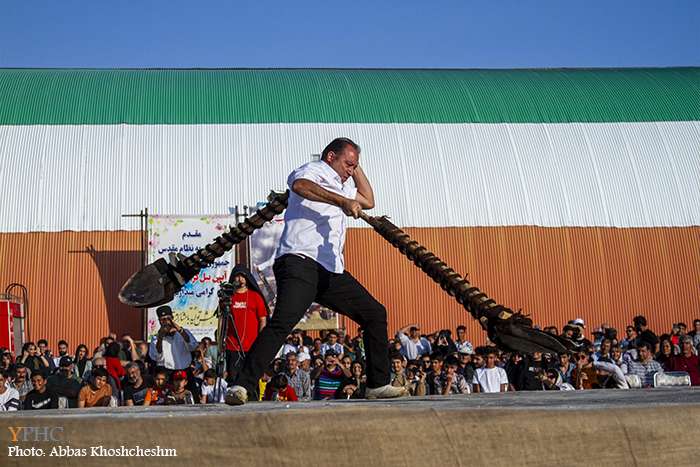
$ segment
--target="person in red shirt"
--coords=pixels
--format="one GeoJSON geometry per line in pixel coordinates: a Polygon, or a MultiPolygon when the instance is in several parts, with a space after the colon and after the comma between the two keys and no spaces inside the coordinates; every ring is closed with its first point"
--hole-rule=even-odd
{"type": "Polygon", "coordinates": [[[264,401],[298,401],[298,398],[294,389],[288,384],[288,380],[285,374],[281,373],[277,373],[266,386],[263,398],[264,401]]]}
{"type": "Polygon", "coordinates": [[[692,338],[689,336],[684,336],[680,338],[681,348],[682,346],[681,354],[673,357],[671,363],[670,371],[683,371],[688,373],[690,377],[692,386],[700,386],[700,358],[693,353],[692,338]]]}
{"type": "Polygon", "coordinates": [[[226,355],[227,381],[233,380],[242,366],[245,354],[249,351],[261,330],[265,327],[269,313],[269,309],[260,289],[249,270],[240,264],[233,268],[229,281],[236,287],[236,291],[231,298],[231,303],[226,335],[226,355]]]}

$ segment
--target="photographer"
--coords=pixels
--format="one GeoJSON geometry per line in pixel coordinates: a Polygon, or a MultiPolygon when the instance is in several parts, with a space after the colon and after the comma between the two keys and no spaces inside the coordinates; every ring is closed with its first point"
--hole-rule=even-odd
{"type": "Polygon", "coordinates": [[[170,372],[176,370],[183,370],[188,369],[192,361],[192,353],[197,347],[198,343],[190,331],[180,326],[174,322],[173,317],[172,310],[168,305],[158,307],[156,311],[160,324],[160,328],[156,336],[153,337],[150,344],[149,355],[158,367],[166,368],[170,372]]]}

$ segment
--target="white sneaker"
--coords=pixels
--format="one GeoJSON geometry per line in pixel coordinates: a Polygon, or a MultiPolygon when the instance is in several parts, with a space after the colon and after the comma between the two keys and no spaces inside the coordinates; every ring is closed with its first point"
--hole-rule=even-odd
{"type": "Polygon", "coordinates": [[[389,384],[376,388],[367,388],[365,394],[367,399],[381,399],[394,398],[408,396],[409,394],[405,387],[398,387],[389,384]]]}
{"type": "Polygon", "coordinates": [[[229,405],[243,405],[248,401],[248,397],[247,390],[241,386],[235,385],[230,387],[226,390],[225,397],[225,403],[229,405]]]}

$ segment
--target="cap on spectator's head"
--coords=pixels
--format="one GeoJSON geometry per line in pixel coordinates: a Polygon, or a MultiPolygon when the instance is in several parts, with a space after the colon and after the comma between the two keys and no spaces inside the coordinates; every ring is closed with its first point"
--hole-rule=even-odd
{"type": "Polygon", "coordinates": [[[309,353],[305,352],[300,352],[298,355],[298,362],[301,363],[307,360],[310,360],[310,356],[309,353]]]}
{"type": "Polygon", "coordinates": [[[173,313],[171,307],[166,305],[162,305],[164,306],[161,306],[156,309],[156,313],[159,319],[160,318],[166,316],[173,316],[173,313]]]}
{"type": "Polygon", "coordinates": [[[572,321],[572,324],[580,326],[584,328],[585,328],[585,323],[583,319],[581,318],[576,318],[576,319],[572,321]]]}
{"type": "Polygon", "coordinates": [[[183,370],[177,370],[179,371],[175,371],[172,375],[172,379],[173,381],[187,379],[187,373],[183,370]]]}
{"type": "Polygon", "coordinates": [[[462,354],[471,355],[475,353],[471,344],[466,344],[463,346],[459,348],[458,353],[462,354]]]}
{"type": "Polygon", "coordinates": [[[59,367],[68,367],[73,364],[73,362],[72,358],[67,356],[64,356],[60,358],[59,363],[59,367]]]}

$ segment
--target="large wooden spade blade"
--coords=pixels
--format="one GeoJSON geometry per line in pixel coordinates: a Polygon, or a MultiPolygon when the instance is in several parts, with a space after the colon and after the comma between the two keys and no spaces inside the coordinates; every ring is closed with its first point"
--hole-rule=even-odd
{"type": "Polygon", "coordinates": [[[218,237],[211,243],[189,256],[171,254],[168,261],[162,258],[146,266],[141,270],[133,274],[125,283],[119,293],[119,300],[126,305],[137,307],[151,307],[170,302],[178,291],[200,271],[211,264],[220,257],[277,215],[283,212],[287,206],[289,191],[282,193],[272,192],[268,198],[268,203],[254,214],[247,218],[218,237]]]}

